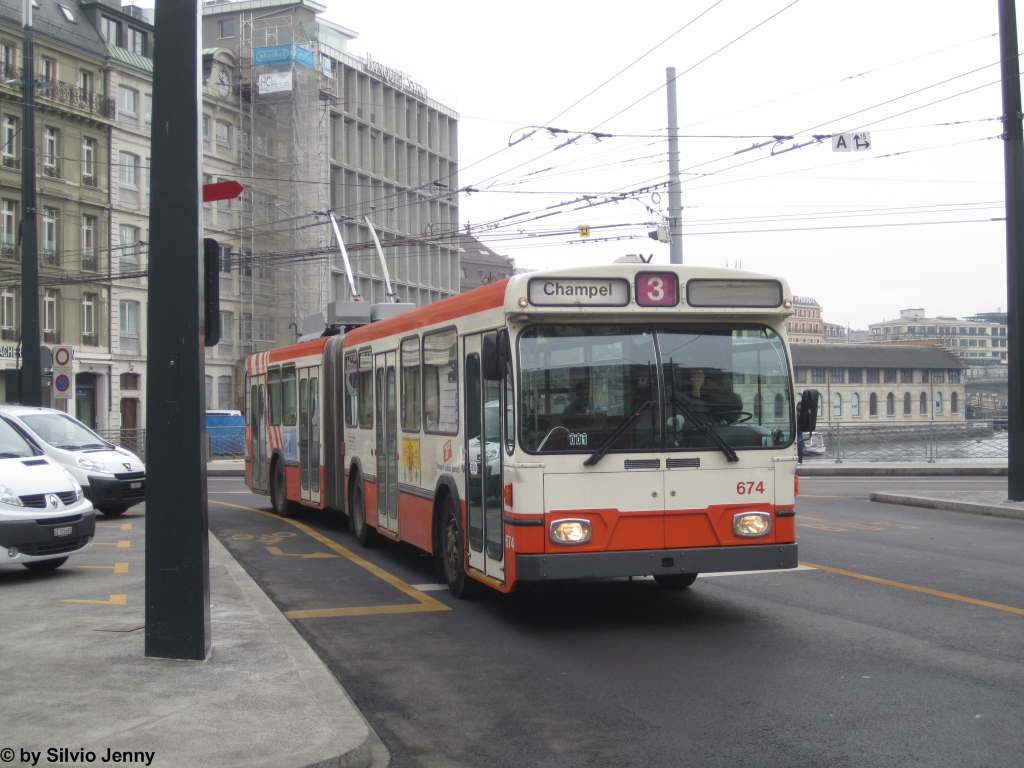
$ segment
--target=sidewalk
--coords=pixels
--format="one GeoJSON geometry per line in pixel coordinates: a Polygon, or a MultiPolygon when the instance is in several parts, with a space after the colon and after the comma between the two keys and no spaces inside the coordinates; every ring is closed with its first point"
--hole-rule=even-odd
{"type": "Polygon", "coordinates": [[[244,477],[245,464],[244,460],[232,460],[217,460],[207,463],[207,477],[244,477]]]}
{"type": "Polygon", "coordinates": [[[0,748],[14,749],[14,765],[22,765],[22,749],[42,753],[37,765],[59,765],[86,762],[90,750],[98,764],[111,752],[131,752],[136,764],[159,766],[249,766],[375,768],[387,765],[388,753],[339,683],[273,603],[211,534],[210,554],[212,658],[206,662],[149,659],[144,656],[144,509],[134,508],[120,518],[99,518],[94,546],[51,573],[32,573],[19,566],[0,567],[0,678],[6,686],[0,700],[0,748]],[[66,748],[71,754],[54,753],[51,761],[46,750],[66,748]],[[73,760],[80,748],[86,755],[73,760]]]}
{"type": "Polygon", "coordinates": [[[1007,476],[1007,464],[1006,460],[976,461],[897,462],[863,462],[845,461],[840,463],[827,459],[819,459],[809,460],[805,458],[804,463],[798,465],[797,474],[802,477],[847,476],[1007,476]]]}
{"type": "Polygon", "coordinates": [[[881,493],[872,492],[869,496],[870,501],[876,502],[911,506],[1020,520],[1024,520],[1024,502],[1011,502],[1007,500],[1005,491],[998,492],[941,490],[934,490],[923,496],[919,494],[881,493]]]}

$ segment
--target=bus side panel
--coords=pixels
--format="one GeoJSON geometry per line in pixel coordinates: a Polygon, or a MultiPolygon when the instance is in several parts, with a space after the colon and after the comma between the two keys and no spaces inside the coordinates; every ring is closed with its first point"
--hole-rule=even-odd
{"type": "Polygon", "coordinates": [[[674,510],[666,512],[665,523],[665,548],[684,547],[718,546],[722,544],[709,518],[706,510],[674,510]]]}
{"type": "Polygon", "coordinates": [[[364,480],[363,485],[366,522],[376,530],[377,526],[378,491],[376,482],[368,482],[364,480]]]}
{"type": "Polygon", "coordinates": [[[297,502],[301,501],[300,474],[300,468],[297,466],[291,466],[285,465],[286,491],[287,500],[297,502]]]}
{"type": "Polygon", "coordinates": [[[429,500],[399,491],[398,497],[399,513],[399,533],[401,539],[427,552],[432,552],[432,534],[433,502],[429,500]]]}

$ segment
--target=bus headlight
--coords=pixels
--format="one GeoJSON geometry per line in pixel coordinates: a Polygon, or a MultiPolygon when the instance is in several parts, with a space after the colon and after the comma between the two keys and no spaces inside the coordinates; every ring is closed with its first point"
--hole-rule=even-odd
{"type": "Polygon", "coordinates": [[[735,515],[733,519],[733,531],[736,536],[740,537],[749,538],[765,536],[770,533],[772,524],[770,514],[765,512],[744,512],[735,515]]]}
{"type": "Polygon", "coordinates": [[[550,539],[554,544],[574,545],[589,542],[592,536],[592,528],[589,521],[581,519],[554,520],[550,526],[550,539]]]}

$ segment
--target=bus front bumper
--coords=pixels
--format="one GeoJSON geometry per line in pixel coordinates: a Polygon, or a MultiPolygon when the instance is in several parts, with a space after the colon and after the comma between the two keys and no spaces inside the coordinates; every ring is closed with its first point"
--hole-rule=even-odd
{"type": "Polygon", "coordinates": [[[795,568],[798,564],[797,543],[784,544],[742,545],[723,547],[677,548],[670,549],[603,552],[563,552],[547,554],[517,554],[516,559],[516,579],[523,581],[541,581],[698,573],[765,570],[795,568]]]}

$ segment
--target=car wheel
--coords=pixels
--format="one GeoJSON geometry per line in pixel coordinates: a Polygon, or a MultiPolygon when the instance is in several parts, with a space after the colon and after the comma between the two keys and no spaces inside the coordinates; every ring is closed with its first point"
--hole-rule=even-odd
{"type": "Polygon", "coordinates": [[[284,465],[282,461],[277,461],[274,466],[271,481],[271,501],[274,512],[283,518],[289,517],[290,507],[287,497],[287,490],[284,465]]]}
{"type": "Polygon", "coordinates": [[[365,548],[375,547],[379,542],[379,536],[376,530],[367,524],[364,494],[362,484],[356,482],[352,494],[350,519],[352,531],[360,545],[365,548]]]}
{"type": "Polygon", "coordinates": [[[446,582],[451,593],[460,600],[477,596],[481,590],[481,584],[468,576],[463,565],[464,555],[464,542],[462,522],[452,495],[448,494],[445,498],[442,514],[441,543],[442,549],[442,559],[446,582]]]}
{"type": "Polygon", "coordinates": [[[64,564],[69,559],[66,557],[47,560],[23,563],[24,567],[32,571],[50,571],[55,570],[64,564]]]}
{"type": "Polygon", "coordinates": [[[109,517],[114,517],[122,515],[130,507],[126,506],[108,506],[96,509],[102,514],[109,517]]]}
{"type": "Polygon", "coordinates": [[[694,584],[698,574],[694,573],[688,574],[662,574],[654,576],[655,581],[660,588],[671,590],[678,590],[685,589],[694,584]]]}

